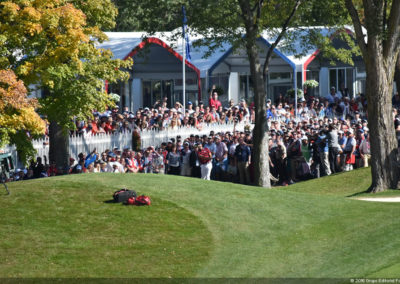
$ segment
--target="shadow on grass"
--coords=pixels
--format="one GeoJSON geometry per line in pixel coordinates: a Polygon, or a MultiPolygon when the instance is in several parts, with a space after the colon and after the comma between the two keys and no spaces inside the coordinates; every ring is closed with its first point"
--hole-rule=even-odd
{"type": "Polygon", "coordinates": [[[375,196],[381,197],[390,196],[398,196],[400,192],[400,190],[398,189],[388,189],[382,192],[374,193],[370,191],[367,188],[367,190],[349,195],[345,197],[354,197],[362,195],[375,196]]]}
{"type": "Polygon", "coordinates": [[[364,191],[356,193],[346,196],[346,197],[350,197],[348,198],[353,197],[354,197],[365,194],[369,193],[369,191],[367,190],[364,191]]]}

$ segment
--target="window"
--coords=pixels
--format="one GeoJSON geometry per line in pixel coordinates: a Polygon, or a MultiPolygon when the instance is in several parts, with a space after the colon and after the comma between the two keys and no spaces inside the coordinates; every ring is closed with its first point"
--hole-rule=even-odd
{"type": "Polygon", "coordinates": [[[302,72],[297,72],[296,75],[297,73],[296,78],[296,84],[298,89],[302,89],[302,72]]]}
{"type": "Polygon", "coordinates": [[[240,88],[239,97],[242,98],[246,99],[246,101],[252,101],[254,97],[254,92],[252,79],[250,75],[240,75],[240,88]]]}
{"type": "Polygon", "coordinates": [[[330,83],[329,87],[335,87],[337,92],[338,92],[343,89],[348,89],[349,96],[353,96],[353,90],[354,92],[353,84],[355,79],[354,76],[354,69],[352,68],[334,68],[329,70],[329,83],[330,83]]]}
{"type": "Polygon", "coordinates": [[[143,97],[143,106],[150,106],[151,104],[151,94],[152,92],[151,88],[152,86],[151,81],[143,81],[143,93],[142,91],[143,97]]]}
{"type": "Polygon", "coordinates": [[[229,89],[229,75],[221,74],[217,74],[219,75],[211,76],[210,75],[209,86],[210,88],[214,85],[221,87],[223,90],[225,95],[228,93],[229,89]]]}
{"type": "MultiPolygon", "coordinates": [[[[307,70],[306,73],[306,80],[314,80],[320,83],[319,76],[319,71],[313,70],[307,70]]],[[[318,87],[307,89],[307,93],[308,95],[316,97],[316,96],[320,96],[320,90],[319,85],[318,87]]]]}
{"type": "MultiPolygon", "coordinates": [[[[190,78],[186,78],[185,91],[186,94],[185,99],[185,103],[186,105],[189,100],[193,103],[197,103],[198,91],[198,83],[197,78],[192,78],[188,77],[190,78]]],[[[174,86],[171,90],[172,96],[168,100],[168,105],[172,106],[177,102],[183,103],[183,98],[182,94],[183,92],[182,79],[176,79],[174,80],[175,84],[174,86]]]]}
{"type": "Polygon", "coordinates": [[[143,107],[152,107],[157,101],[161,101],[164,97],[168,97],[168,107],[172,106],[175,100],[172,96],[173,94],[173,88],[174,84],[173,80],[155,80],[145,81],[145,79],[142,83],[142,87],[143,103],[143,107]]]}
{"type": "Polygon", "coordinates": [[[116,82],[118,83],[110,84],[108,88],[108,93],[112,93],[116,94],[120,96],[120,102],[117,104],[121,107],[125,105],[125,99],[126,101],[125,94],[124,82],[116,82]]]}
{"type": "Polygon", "coordinates": [[[277,72],[273,73],[270,73],[269,76],[270,80],[284,80],[286,81],[291,79],[291,72],[277,72]]]}
{"type": "Polygon", "coordinates": [[[337,69],[330,69],[329,74],[329,88],[334,87],[337,89],[337,69]]]}

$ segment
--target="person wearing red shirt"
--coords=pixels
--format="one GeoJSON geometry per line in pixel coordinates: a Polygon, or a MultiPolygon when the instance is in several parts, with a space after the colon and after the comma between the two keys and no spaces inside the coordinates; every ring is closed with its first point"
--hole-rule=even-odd
{"type": "Polygon", "coordinates": [[[56,164],[53,160],[52,162],[51,160],[50,165],[47,171],[47,173],[48,177],[52,176],[56,176],[57,175],[57,171],[56,164]]]}
{"type": "Polygon", "coordinates": [[[112,124],[113,120],[112,117],[109,117],[103,128],[104,128],[105,132],[108,134],[113,132],[113,128],[112,124]]]}
{"type": "Polygon", "coordinates": [[[202,146],[201,142],[198,146],[198,158],[200,163],[201,173],[201,178],[206,180],[210,180],[211,173],[212,167],[212,155],[211,151],[207,148],[202,146]]]}
{"type": "Polygon", "coordinates": [[[91,122],[92,128],[92,134],[97,134],[99,131],[98,124],[98,120],[99,122],[98,116],[95,116],[93,121],[91,122]]]}
{"type": "Polygon", "coordinates": [[[218,99],[218,94],[216,90],[215,90],[216,88],[214,84],[210,93],[209,102],[209,104],[210,108],[214,106],[215,108],[216,109],[217,109],[222,105],[220,101],[218,99]]]}

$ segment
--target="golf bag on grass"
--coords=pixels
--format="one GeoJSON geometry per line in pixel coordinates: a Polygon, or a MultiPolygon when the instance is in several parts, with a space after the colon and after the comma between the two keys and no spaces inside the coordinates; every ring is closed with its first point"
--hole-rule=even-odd
{"type": "Polygon", "coordinates": [[[113,198],[114,202],[118,203],[123,202],[127,202],[129,198],[136,198],[137,194],[135,191],[126,189],[120,189],[122,190],[115,191],[113,195],[113,198]]]}

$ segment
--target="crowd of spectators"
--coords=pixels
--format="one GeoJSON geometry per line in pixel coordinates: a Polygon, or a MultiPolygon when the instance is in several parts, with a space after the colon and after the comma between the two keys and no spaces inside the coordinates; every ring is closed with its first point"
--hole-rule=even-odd
{"type": "MultiPolygon", "coordinates": [[[[267,101],[267,113],[269,129],[269,159],[271,173],[270,177],[275,185],[287,185],[302,180],[324,176],[343,171],[348,171],[361,167],[367,167],[371,156],[368,124],[366,118],[366,101],[364,97],[350,98],[346,95],[338,93],[333,87],[326,98],[308,97],[300,100],[297,109],[297,118],[294,112],[292,100],[280,95],[274,103],[267,101]]],[[[211,131],[208,135],[200,136],[194,134],[185,139],[177,137],[161,144],[135,151],[131,148],[119,149],[110,149],[100,153],[95,150],[88,154],[82,153],[77,157],[70,157],[69,174],[106,172],[121,173],[149,173],[178,175],[248,184],[254,183],[254,168],[252,156],[253,142],[252,133],[248,131],[241,132],[237,131],[215,133],[211,131]]],[[[39,157],[36,163],[32,163],[30,167],[17,173],[17,179],[56,175],[57,171],[53,162],[43,165],[39,157]]],[[[393,115],[397,138],[400,139],[400,116],[398,112],[400,105],[400,97],[397,93],[393,98],[393,115]]],[[[216,94],[212,93],[209,103],[201,117],[211,116],[210,110],[215,114],[222,107],[216,94]]],[[[253,110],[243,102],[238,108],[238,112],[244,115],[239,118],[251,120],[253,110]]],[[[183,114],[178,110],[164,112],[166,120],[179,120],[178,116],[183,114]]],[[[133,119],[134,124],[139,125],[148,122],[148,128],[155,125],[147,118],[139,121],[133,119]]],[[[144,109],[143,112],[153,112],[153,117],[160,117],[157,108],[151,110],[144,109]]],[[[189,116],[197,112],[201,107],[197,105],[194,109],[188,108],[189,116]]],[[[135,118],[142,117],[142,113],[138,112],[135,118]]],[[[234,106],[226,109],[232,113],[234,106]]]]}
{"type": "Polygon", "coordinates": [[[110,110],[100,113],[96,111],[93,112],[93,119],[85,121],[76,121],[76,130],[71,134],[92,135],[103,133],[110,133],[132,131],[135,129],[146,130],[155,130],[176,129],[180,127],[193,127],[199,129],[205,124],[209,125],[216,123],[221,124],[237,122],[245,122],[250,123],[254,122],[255,115],[253,109],[248,107],[244,98],[237,105],[231,99],[227,106],[223,107],[218,99],[218,93],[212,91],[207,106],[201,101],[195,107],[190,100],[185,109],[180,102],[176,102],[173,107],[167,108],[168,100],[166,96],[162,101],[158,101],[151,107],[139,108],[135,113],[129,111],[128,107],[124,107],[121,112],[118,106],[110,110]]]}

